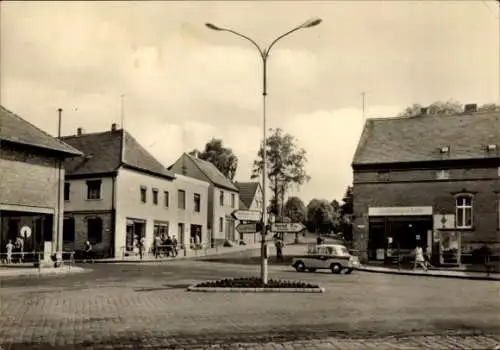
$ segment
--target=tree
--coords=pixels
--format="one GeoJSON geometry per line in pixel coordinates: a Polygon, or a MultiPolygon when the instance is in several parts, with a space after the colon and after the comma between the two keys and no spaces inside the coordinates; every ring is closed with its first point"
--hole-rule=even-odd
{"type": "MultiPolygon", "coordinates": [[[[298,148],[296,139],[288,133],[284,133],[282,129],[279,128],[275,129],[270,129],[271,135],[266,140],[267,172],[266,176],[269,180],[269,187],[274,195],[270,202],[271,208],[271,212],[276,215],[280,214],[284,204],[284,198],[287,191],[292,184],[301,185],[310,180],[305,170],[305,166],[307,162],[306,152],[303,148],[298,148]]],[[[263,147],[261,146],[258,152],[257,157],[253,164],[252,179],[259,177],[263,171],[263,147]]]]}
{"type": "MultiPolygon", "coordinates": [[[[427,114],[434,115],[446,115],[462,113],[464,110],[462,104],[458,102],[453,100],[446,101],[448,102],[437,101],[427,106],[427,114]]],[[[421,115],[421,109],[425,107],[420,104],[414,104],[408,107],[398,115],[401,117],[411,117],[421,115]]],[[[493,103],[486,103],[479,107],[477,111],[486,112],[491,112],[500,111],[500,105],[493,103]]]]}
{"type": "Polygon", "coordinates": [[[238,164],[238,159],[236,155],[232,152],[232,149],[223,146],[223,140],[213,138],[208,142],[206,144],[203,152],[195,149],[188,154],[196,156],[199,158],[210,162],[225,176],[231,180],[233,180],[235,176],[238,164]]]}
{"type": "Polygon", "coordinates": [[[320,232],[330,232],[338,223],[338,217],[336,217],[332,206],[328,200],[312,199],[307,207],[307,221],[309,230],[317,233],[320,232]]]}
{"type": "MultiPolygon", "coordinates": [[[[284,206],[284,215],[292,221],[290,222],[306,224],[306,220],[307,210],[305,205],[303,201],[298,197],[293,196],[288,198],[284,206]]],[[[299,239],[299,233],[296,233],[295,238],[295,242],[298,243],[299,239]]]]}
{"type": "Polygon", "coordinates": [[[352,218],[353,214],[353,186],[348,186],[342,200],[342,204],[340,208],[341,221],[340,226],[340,230],[343,234],[344,240],[348,242],[352,242],[353,236],[352,218]]]}

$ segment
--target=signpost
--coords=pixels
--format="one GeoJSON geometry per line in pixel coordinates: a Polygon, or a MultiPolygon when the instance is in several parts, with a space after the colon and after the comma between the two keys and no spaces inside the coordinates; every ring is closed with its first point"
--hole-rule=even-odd
{"type": "Polygon", "coordinates": [[[262,220],[262,214],[260,211],[242,210],[235,210],[232,214],[232,215],[236,220],[254,222],[258,222],[262,220]]]}
{"type": "Polygon", "coordinates": [[[262,228],[258,227],[258,223],[248,223],[246,224],[241,224],[237,225],[236,229],[239,233],[243,234],[247,233],[248,234],[253,233],[251,234],[258,232],[262,228]]]}
{"type": "Polygon", "coordinates": [[[271,226],[271,231],[275,232],[286,233],[297,233],[302,231],[306,228],[305,227],[302,223],[273,223],[271,226]]]}

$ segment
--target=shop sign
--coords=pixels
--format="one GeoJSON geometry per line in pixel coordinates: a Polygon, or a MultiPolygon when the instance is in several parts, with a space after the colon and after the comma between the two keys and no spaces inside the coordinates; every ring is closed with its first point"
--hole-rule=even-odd
{"type": "Polygon", "coordinates": [[[368,210],[368,215],[371,216],[416,216],[431,215],[433,214],[433,210],[432,206],[425,206],[421,207],[370,207],[368,210]]]}

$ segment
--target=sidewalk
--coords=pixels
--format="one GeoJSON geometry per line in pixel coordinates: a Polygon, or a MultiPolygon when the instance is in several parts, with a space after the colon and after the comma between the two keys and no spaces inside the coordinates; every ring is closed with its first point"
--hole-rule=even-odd
{"type": "Polygon", "coordinates": [[[121,258],[114,258],[96,259],[94,263],[144,263],[172,261],[183,259],[191,259],[222,255],[241,252],[255,250],[260,248],[260,243],[254,243],[256,244],[241,245],[230,247],[220,247],[196,250],[190,250],[184,255],[182,250],[178,252],[180,254],[176,257],[166,257],[156,258],[150,255],[145,255],[141,261],[140,256],[129,256],[121,258]]]}
{"type": "Polygon", "coordinates": [[[0,267],[0,278],[5,277],[14,277],[34,275],[56,275],[89,272],[90,270],[75,266],[63,265],[65,266],[55,268],[53,267],[43,267],[39,269],[32,266],[30,267],[0,267]]]}
{"type": "Polygon", "coordinates": [[[500,281],[500,273],[492,273],[488,276],[485,272],[476,272],[466,271],[437,269],[425,271],[421,269],[414,270],[406,269],[402,269],[365,265],[363,265],[356,269],[361,271],[377,273],[394,274],[404,275],[423,276],[435,277],[454,278],[468,279],[475,280],[493,280],[500,281]]]}

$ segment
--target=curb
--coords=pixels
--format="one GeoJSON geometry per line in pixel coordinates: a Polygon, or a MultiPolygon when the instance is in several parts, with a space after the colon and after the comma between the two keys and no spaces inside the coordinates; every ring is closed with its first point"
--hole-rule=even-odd
{"type": "Polygon", "coordinates": [[[254,288],[248,287],[244,288],[224,287],[197,287],[194,285],[187,287],[187,291],[192,292],[201,292],[222,293],[226,293],[230,292],[237,293],[324,293],[326,289],[322,288],[254,288]]]}
{"type": "Polygon", "coordinates": [[[11,273],[1,273],[5,271],[0,271],[0,278],[8,277],[12,277],[17,278],[15,277],[38,276],[46,276],[63,275],[67,275],[83,273],[91,272],[92,269],[83,268],[79,267],[72,267],[71,270],[67,269],[63,271],[64,270],[52,270],[52,268],[43,269],[40,271],[37,269],[33,270],[31,269],[27,269],[23,271],[13,269],[7,272],[13,272],[11,273]]]}
{"type": "Polygon", "coordinates": [[[368,268],[359,267],[354,270],[365,272],[385,274],[401,275],[410,276],[426,277],[443,278],[463,279],[470,280],[479,280],[496,281],[500,281],[500,276],[481,276],[467,275],[445,274],[436,274],[425,272],[413,272],[401,270],[379,270],[368,268]]]}

